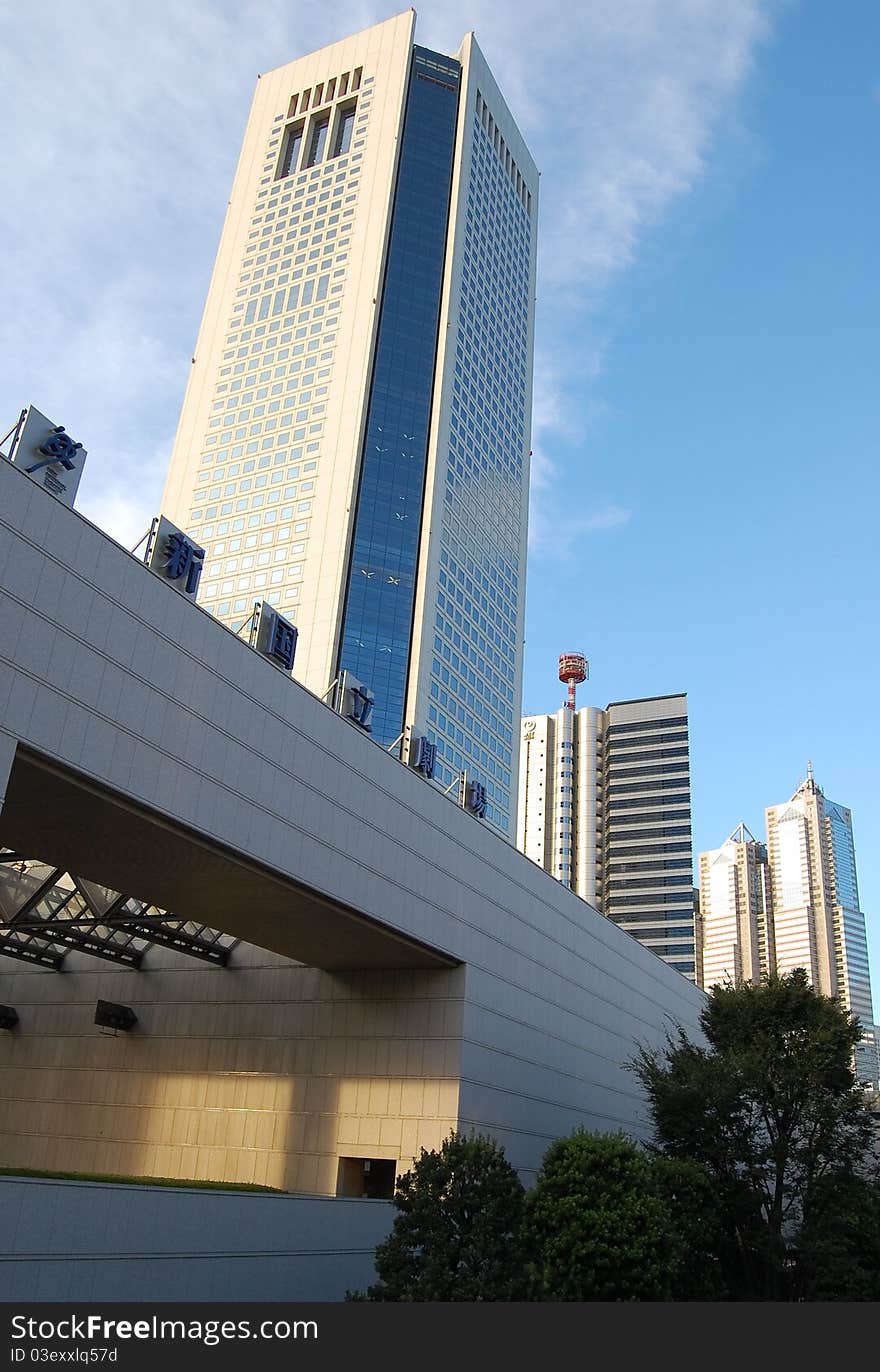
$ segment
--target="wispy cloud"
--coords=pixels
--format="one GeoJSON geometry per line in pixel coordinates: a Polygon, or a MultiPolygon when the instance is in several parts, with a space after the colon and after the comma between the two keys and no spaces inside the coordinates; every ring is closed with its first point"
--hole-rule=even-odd
{"type": "MultiPolygon", "coordinates": [[[[123,541],[133,540],[157,507],[217,239],[256,74],[387,15],[380,0],[344,0],[331,8],[315,0],[152,0],[91,0],[88,5],[33,0],[2,18],[6,66],[0,179],[7,192],[0,233],[4,274],[1,336],[0,431],[30,399],[69,427],[91,450],[79,504],[123,541]],[[65,54],[61,85],[50,54],[65,54]]],[[[634,261],[647,232],[702,174],[714,130],[744,81],[767,22],[760,0],[591,0],[590,5],[512,3],[502,11],[489,0],[447,0],[420,10],[419,40],[451,52],[473,27],[543,172],[535,424],[534,529],[560,513],[550,481],[541,486],[543,453],[584,442],[601,404],[598,385],[605,341],[595,314],[616,276],[634,261]]],[[[577,527],[579,537],[611,524],[599,509],[577,527]]]]}
{"type": "Polygon", "coordinates": [[[533,505],[530,517],[529,546],[531,552],[553,557],[557,561],[569,562],[575,559],[585,538],[624,527],[632,520],[632,511],[612,503],[601,504],[580,510],[569,505],[564,515],[559,515],[558,508],[550,509],[549,503],[538,499],[533,505]]]}

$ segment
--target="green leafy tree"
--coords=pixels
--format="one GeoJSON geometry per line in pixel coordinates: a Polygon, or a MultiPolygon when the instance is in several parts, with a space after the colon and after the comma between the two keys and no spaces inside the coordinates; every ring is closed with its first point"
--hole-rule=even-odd
{"type": "Polygon", "coordinates": [[[830,1177],[817,1187],[820,1206],[811,1208],[798,1235],[794,1251],[794,1273],[795,1293],[799,1299],[809,1301],[880,1301],[880,1179],[851,1175],[830,1177]]]}
{"type": "Polygon", "coordinates": [[[677,1250],[670,1274],[670,1296],[675,1301],[717,1301],[728,1297],[724,1256],[726,1237],[713,1182],[705,1167],[690,1160],[658,1155],[649,1158],[651,1184],[666,1204],[677,1250]]]}
{"type": "Polygon", "coordinates": [[[527,1228],[531,1242],[536,1298],[551,1301],[648,1301],[671,1299],[679,1258],[679,1245],[668,1205],[656,1186],[650,1163],[640,1148],[623,1134],[599,1135],[580,1130],[553,1143],[546,1153],[534,1187],[526,1199],[527,1228]]]}
{"type": "Polygon", "coordinates": [[[837,1002],[814,991],[801,969],[756,986],[714,988],[700,1019],[708,1046],[692,1044],[680,1028],[659,1054],[642,1049],[631,1065],[645,1087],[651,1105],[658,1148],[668,1156],[700,1162],[712,1177],[725,1239],[723,1253],[732,1296],[780,1301],[793,1297],[797,1287],[798,1235],[808,1222],[815,1236],[837,1190],[836,1183],[857,1173],[870,1152],[871,1120],[852,1072],[852,1052],[862,1030],[837,1002]]]}
{"type": "Polygon", "coordinates": [[[520,1240],[522,1225],[524,1190],[515,1170],[506,1159],[502,1147],[489,1138],[452,1133],[438,1150],[422,1150],[412,1169],[398,1179],[394,1202],[397,1213],[391,1235],[376,1248],[376,1269],[381,1281],[366,1292],[366,1299],[377,1301],[504,1301],[522,1299],[526,1294],[525,1267],[520,1240]]]}

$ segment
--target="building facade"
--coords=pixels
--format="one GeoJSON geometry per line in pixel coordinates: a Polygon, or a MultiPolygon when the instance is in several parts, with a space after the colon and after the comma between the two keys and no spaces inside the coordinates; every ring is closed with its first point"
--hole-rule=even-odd
{"type": "Polygon", "coordinates": [[[757,983],[773,967],[771,882],[766,846],[757,840],[742,823],[719,849],[699,854],[698,978],[702,987],[749,982],[757,983]]]}
{"type": "Polygon", "coordinates": [[[520,710],[536,253],[537,171],[472,34],[453,57],[414,46],[415,12],[408,11],[259,78],[214,269],[165,489],[163,512],[206,549],[200,603],[236,629],[264,597],[300,631],[294,675],[319,696],[345,670],[374,692],[373,738],[388,748],[410,727],[437,744],[436,780],[448,786],[463,769],[486,785],[486,820],[507,834],[516,780],[514,725],[520,710]]]}
{"type": "Polygon", "coordinates": [[[721,849],[700,855],[700,893],[703,968],[700,983],[706,990],[719,983],[757,982],[764,973],[784,974],[802,967],[820,992],[838,998],[844,1008],[859,1018],[866,1036],[856,1051],[856,1068],[861,1079],[877,1082],[878,1064],[864,914],[860,911],[851,812],[845,807],[826,798],[809,767],[807,777],[788,802],[766,808],[767,844],[727,842],[721,849]],[[736,891],[736,925],[732,917],[731,889],[736,891]],[[737,867],[736,878],[728,875],[732,863],[737,867]]]}
{"type": "Polygon", "coordinates": [[[455,1129],[493,1135],[527,1181],[551,1142],[576,1127],[649,1136],[648,1102],[626,1065],[641,1042],[659,1048],[675,1022],[697,1036],[703,994],[383,749],[135,557],[8,462],[0,460],[0,676],[5,702],[0,718],[0,1167],[253,1182],[314,1195],[370,1195],[455,1129]]]}
{"type": "Polygon", "coordinates": [[[530,858],[690,979],[695,979],[695,949],[687,697],[683,694],[609,704],[605,709],[563,707],[554,715],[529,716],[522,721],[519,802],[518,846],[530,858]]]}

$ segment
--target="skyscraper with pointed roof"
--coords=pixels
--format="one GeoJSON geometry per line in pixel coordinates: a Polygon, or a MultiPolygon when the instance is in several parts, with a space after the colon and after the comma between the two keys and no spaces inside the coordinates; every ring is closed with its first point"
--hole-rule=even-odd
{"type": "Polygon", "coordinates": [[[697,924],[700,985],[757,983],[770,969],[772,962],[772,912],[769,870],[766,845],[758,842],[742,822],[718,849],[700,854],[699,861],[700,910],[697,924]]]}
{"type": "Polygon", "coordinates": [[[715,984],[753,982],[768,972],[781,975],[802,967],[818,991],[835,998],[861,1021],[865,1038],[856,1051],[856,1069],[861,1079],[877,1082],[878,1060],[864,914],[860,911],[851,812],[844,806],[828,799],[816,781],[811,763],[805,778],[788,801],[766,809],[767,841],[765,849],[741,825],[719,850],[700,854],[701,984],[708,990],[715,984]]]}

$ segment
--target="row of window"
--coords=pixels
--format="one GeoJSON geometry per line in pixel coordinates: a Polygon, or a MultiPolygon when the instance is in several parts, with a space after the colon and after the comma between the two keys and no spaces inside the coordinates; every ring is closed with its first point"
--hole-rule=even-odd
{"type": "Polygon", "coordinates": [[[616,895],[607,897],[607,905],[613,905],[615,909],[636,906],[651,906],[680,905],[685,893],[678,891],[666,891],[655,894],[627,895],[622,896],[616,895]]]}
{"type": "Polygon", "coordinates": [[[607,785],[606,794],[609,798],[638,792],[657,792],[683,785],[687,785],[689,779],[687,773],[682,774],[679,767],[676,776],[651,780],[641,780],[625,783],[614,780],[607,785]]]}
{"type": "Polygon", "coordinates": [[[609,781],[614,777],[624,778],[643,774],[642,763],[653,763],[659,759],[678,758],[688,759],[689,753],[688,746],[682,747],[668,747],[646,751],[642,750],[630,753],[610,755],[606,758],[607,777],[609,781]]]}
{"type": "Polygon", "coordinates": [[[610,874],[605,889],[612,891],[643,889],[657,889],[662,890],[675,888],[681,891],[682,883],[692,889],[692,879],[690,871],[677,874],[663,875],[658,873],[637,877],[621,877],[616,874],[610,874]]]}
{"type": "Polygon", "coordinates": [[[338,107],[335,113],[332,139],[330,133],[332,111],[328,108],[312,115],[308,125],[304,119],[289,127],[286,131],[275,179],[283,179],[299,171],[313,167],[324,159],[329,140],[330,158],[337,158],[350,150],[355,121],[356,100],[346,105],[338,107]],[[301,156],[305,143],[305,157],[301,156]]]}
{"type": "MultiPolygon", "coordinates": [[[[690,807],[686,807],[676,809],[657,809],[632,812],[615,816],[613,823],[616,831],[619,832],[626,826],[646,824],[655,824],[659,821],[670,821],[678,819],[690,822],[690,807]]],[[[667,831],[658,829],[656,832],[660,837],[682,832],[679,828],[667,831]]],[[[639,835],[643,837],[648,835],[639,835]]]]}
{"type": "Polygon", "coordinates": [[[688,769],[687,762],[673,762],[642,765],[634,768],[631,758],[616,759],[610,756],[607,763],[607,786],[616,788],[619,781],[625,781],[634,777],[643,778],[672,776],[686,781],[688,777],[688,769]]]}
{"type": "MultiPolygon", "coordinates": [[[[673,912],[666,911],[662,919],[655,919],[648,923],[640,916],[625,916],[614,921],[621,927],[640,939],[656,938],[679,939],[694,939],[694,922],[673,925],[668,924],[668,918],[673,912]]],[[[684,910],[681,914],[686,917],[691,912],[684,910]]]]}
{"type": "MultiPolygon", "coordinates": [[[[605,806],[606,812],[630,809],[641,804],[651,805],[651,810],[646,813],[651,817],[657,817],[663,812],[664,818],[668,812],[668,807],[675,805],[690,805],[690,796],[688,791],[674,794],[668,794],[662,793],[653,797],[632,796],[608,801],[605,806]]],[[[625,819],[635,818],[635,814],[629,814],[620,817],[625,819]]]]}
{"type": "MultiPolygon", "coordinates": [[[[642,850],[635,850],[643,857],[650,860],[650,864],[653,870],[668,871],[673,870],[678,871],[687,870],[689,874],[693,868],[690,858],[680,858],[657,860],[654,847],[650,847],[642,850]]],[[[615,875],[622,873],[637,873],[645,871],[645,863],[621,862],[618,857],[609,859],[609,867],[614,864],[610,874],[615,875]]]]}
{"type": "Polygon", "coordinates": [[[330,277],[328,272],[318,277],[310,278],[301,283],[295,283],[287,289],[282,289],[253,298],[248,302],[243,321],[245,325],[275,316],[325,300],[328,294],[330,277]]]}
{"type": "MultiPolygon", "coordinates": [[[[298,111],[301,115],[311,105],[313,109],[337,99],[342,99],[350,92],[360,90],[363,68],[358,66],[351,72],[346,72],[339,76],[317,84],[291,96],[288,108],[287,119],[293,118],[298,111]]],[[[374,78],[368,77],[364,84],[369,85],[374,78]]]]}
{"type": "Polygon", "coordinates": [[[687,728],[687,715],[635,722],[610,724],[607,731],[609,735],[619,735],[637,732],[645,733],[651,730],[671,726],[681,728],[687,728]]]}
{"type": "Polygon", "coordinates": [[[679,826],[665,830],[657,829],[626,837],[638,838],[648,840],[659,838],[671,838],[677,836],[688,841],[658,843],[652,842],[642,846],[620,846],[621,835],[613,836],[609,839],[609,862],[620,856],[638,856],[659,853],[682,852],[691,853],[690,829],[679,826]]]}

